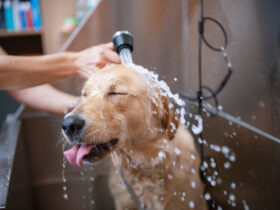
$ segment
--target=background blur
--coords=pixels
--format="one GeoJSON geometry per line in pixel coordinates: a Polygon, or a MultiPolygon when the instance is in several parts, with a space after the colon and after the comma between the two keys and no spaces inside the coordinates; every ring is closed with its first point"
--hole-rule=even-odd
{"type": "MultiPolygon", "coordinates": [[[[174,92],[195,94],[198,87],[197,63],[198,43],[197,23],[199,16],[199,1],[192,0],[102,0],[96,9],[90,8],[78,21],[71,31],[65,33],[65,17],[79,15],[79,0],[40,0],[42,27],[39,31],[21,32],[0,32],[0,44],[10,54],[47,54],[65,50],[78,51],[93,45],[109,41],[116,30],[128,30],[134,35],[135,47],[133,54],[134,62],[157,72],[170,86],[174,92]],[[18,52],[20,45],[23,51],[18,52]],[[178,82],[173,81],[176,76],[178,82]],[[12,45],[17,42],[21,44],[12,45]]],[[[229,39],[228,53],[233,65],[234,72],[228,84],[218,96],[222,110],[237,119],[241,120],[275,137],[280,137],[279,49],[280,43],[280,2],[276,0],[213,0],[205,2],[205,15],[215,18],[220,21],[227,31],[229,39]]],[[[57,143],[60,138],[60,118],[56,116],[41,116],[22,119],[20,139],[15,159],[13,178],[10,190],[12,196],[8,196],[8,204],[12,210],[26,205],[34,209],[82,209],[86,208],[99,209],[113,208],[109,193],[106,187],[106,164],[103,169],[84,168],[83,171],[66,166],[67,188],[69,202],[63,199],[63,184],[61,179],[62,157],[61,144],[57,143]],[[16,174],[25,174],[20,182],[16,174]],[[26,199],[18,199],[24,191],[26,199]],[[92,176],[100,181],[90,181],[92,176]]],[[[204,117],[204,136],[209,145],[227,146],[230,150],[230,154],[235,154],[235,161],[230,161],[220,153],[213,151],[210,147],[206,147],[205,154],[207,158],[215,158],[220,179],[214,187],[207,183],[207,190],[211,195],[210,207],[215,210],[219,206],[225,209],[259,209],[278,209],[280,192],[279,170],[280,158],[280,145],[272,138],[263,136],[218,116],[210,117],[204,117]]],[[[226,73],[226,67],[221,54],[210,50],[203,45],[203,84],[215,88],[226,73]]],[[[223,44],[223,38],[218,27],[208,22],[205,28],[205,37],[216,46],[223,44]]],[[[78,95],[83,82],[74,78],[54,84],[58,88],[78,95]]],[[[8,110],[13,111],[17,105],[2,92],[1,96],[1,119],[5,116],[8,110]]],[[[190,108],[190,112],[196,113],[196,108],[190,108]]]]}

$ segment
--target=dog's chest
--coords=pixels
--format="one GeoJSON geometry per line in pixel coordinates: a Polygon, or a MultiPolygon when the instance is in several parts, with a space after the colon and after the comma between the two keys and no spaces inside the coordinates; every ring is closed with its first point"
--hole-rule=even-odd
{"type": "Polygon", "coordinates": [[[127,181],[133,190],[140,202],[147,208],[160,209],[164,209],[164,207],[168,199],[168,192],[164,192],[166,191],[165,181],[162,177],[161,175],[152,175],[143,177],[141,175],[132,177],[132,175],[127,181]]]}

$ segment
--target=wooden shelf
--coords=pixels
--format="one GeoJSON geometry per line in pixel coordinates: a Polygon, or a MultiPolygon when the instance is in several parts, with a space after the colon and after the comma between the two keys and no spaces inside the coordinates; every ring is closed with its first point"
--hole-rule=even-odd
{"type": "Polygon", "coordinates": [[[42,30],[35,31],[31,30],[23,31],[9,31],[11,32],[4,30],[0,30],[0,37],[9,37],[24,36],[31,36],[40,35],[42,34],[42,30]]]}

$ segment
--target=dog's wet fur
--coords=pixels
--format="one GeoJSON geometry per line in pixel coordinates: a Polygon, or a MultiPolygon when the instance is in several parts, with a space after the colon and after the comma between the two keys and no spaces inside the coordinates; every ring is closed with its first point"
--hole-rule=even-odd
{"type": "Polygon", "coordinates": [[[96,162],[111,154],[113,165],[109,181],[110,187],[117,210],[132,209],[138,209],[124,185],[119,172],[115,173],[116,168],[124,173],[127,181],[141,202],[147,209],[190,209],[190,202],[194,205],[193,209],[203,210],[207,208],[203,194],[204,188],[199,176],[200,159],[195,147],[193,139],[190,133],[180,122],[173,109],[168,108],[169,98],[161,95],[151,100],[151,92],[160,90],[151,89],[142,76],[125,65],[110,65],[93,74],[84,86],[80,103],[66,116],[76,115],[83,118],[85,122],[83,128],[73,141],[67,137],[70,142],[95,146],[83,161],[96,162]]]}

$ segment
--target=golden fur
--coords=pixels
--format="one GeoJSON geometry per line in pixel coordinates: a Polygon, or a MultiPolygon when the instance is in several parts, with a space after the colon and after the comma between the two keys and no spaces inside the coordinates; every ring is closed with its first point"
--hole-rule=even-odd
{"type": "Polygon", "coordinates": [[[113,138],[118,138],[119,142],[109,151],[103,156],[111,155],[115,168],[112,168],[109,183],[115,202],[116,210],[133,209],[137,209],[121,179],[120,173],[115,173],[116,170],[122,170],[128,182],[133,189],[140,201],[149,209],[190,209],[190,205],[194,204],[194,209],[202,210],[207,209],[205,200],[203,198],[204,187],[199,177],[199,170],[200,160],[191,135],[188,130],[181,125],[173,110],[168,108],[169,98],[157,96],[153,101],[150,96],[153,91],[161,91],[151,89],[140,75],[129,68],[122,65],[110,65],[95,73],[86,83],[82,92],[82,98],[79,104],[70,114],[81,114],[86,120],[86,127],[82,135],[83,142],[90,144],[97,144],[104,143],[113,138]]]}

